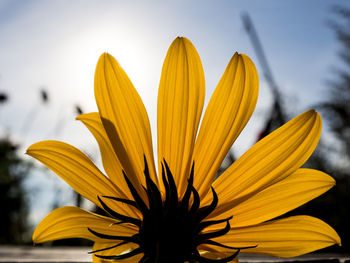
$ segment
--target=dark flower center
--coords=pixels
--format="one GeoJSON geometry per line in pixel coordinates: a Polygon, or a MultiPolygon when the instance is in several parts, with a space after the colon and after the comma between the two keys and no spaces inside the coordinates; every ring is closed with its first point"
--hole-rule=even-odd
{"type": "Polygon", "coordinates": [[[181,200],[179,200],[177,189],[174,180],[173,176],[165,160],[163,160],[162,167],[162,180],[165,190],[165,198],[163,199],[157,186],[150,177],[149,171],[146,159],[145,157],[145,168],[144,173],[146,181],[146,187],[143,187],[148,197],[148,206],[144,201],[123,171],[125,180],[134,199],[130,200],[108,196],[103,197],[127,204],[136,208],[142,213],[143,217],[142,221],[138,219],[123,215],[109,208],[103,200],[98,196],[98,199],[105,210],[112,217],[120,221],[120,223],[130,223],[135,225],[139,228],[139,232],[132,236],[115,236],[98,233],[92,229],[88,228],[90,232],[98,237],[106,239],[120,241],[117,245],[100,250],[92,251],[96,257],[113,260],[119,260],[127,258],[143,253],[143,256],[139,262],[155,263],[212,262],[218,263],[231,261],[237,256],[240,250],[248,247],[235,248],[227,246],[212,240],[212,239],[226,234],[230,229],[230,225],[229,221],[233,216],[219,220],[204,220],[216,207],[218,203],[218,198],[215,191],[212,187],[213,201],[207,206],[200,207],[200,197],[193,185],[194,167],[193,163],[186,190],[181,200]],[[200,254],[197,248],[200,245],[208,245],[222,247],[235,250],[230,256],[219,259],[209,259],[200,254]],[[129,252],[118,255],[103,256],[98,254],[98,252],[116,247],[128,243],[136,243],[139,247],[129,252]],[[210,226],[225,223],[227,224],[221,229],[211,232],[203,233],[204,229],[210,226]]]}

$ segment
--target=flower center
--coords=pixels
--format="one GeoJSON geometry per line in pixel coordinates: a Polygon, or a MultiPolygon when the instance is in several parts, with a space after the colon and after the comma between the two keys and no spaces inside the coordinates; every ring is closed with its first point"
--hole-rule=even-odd
{"type": "Polygon", "coordinates": [[[135,200],[131,200],[107,196],[103,197],[127,204],[135,207],[142,213],[143,217],[142,221],[138,219],[123,215],[109,208],[103,200],[99,197],[98,198],[103,208],[114,218],[120,221],[118,223],[130,223],[135,225],[140,229],[138,233],[132,236],[115,236],[103,234],[88,228],[90,232],[98,237],[106,239],[120,241],[115,246],[91,252],[97,257],[113,260],[119,260],[131,257],[138,254],[143,253],[143,258],[138,262],[159,263],[210,262],[227,262],[233,260],[238,254],[241,248],[230,247],[212,240],[212,239],[226,234],[230,229],[230,225],[229,221],[232,217],[216,220],[204,220],[210,213],[214,211],[218,203],[218,198],[215,191],[212,187],[213,201],[207,206],[200,206],[200,197],[193,185],[194,167],[193,163],[186,190],[181,200],[179,200],[177,189],[173,176],[165,160],[163,160],[162,167],[162,181],[165,191],[165,197],[162,196],[157,186],[150,177],[147,162],[145,157],[145,168],[144,173],[146,181],[146,187],[144,187],[148,200],[148,206],[144,201],[126,175],[123,170],[125,180],[134,199],[135,200]],[[200,254],[198,248],[199,245],[205,245],[216,246],[234,250],[232,255],[218,259],[209,259],[200,254]],[[136,243],[139,247],[129,252],[118,255],[99,255],[98,252],[116,247],[127,243],[136,243]],[[210,226],[225,223],[225,227],[211,232],[203,233],[204,229],[210,226]]]}

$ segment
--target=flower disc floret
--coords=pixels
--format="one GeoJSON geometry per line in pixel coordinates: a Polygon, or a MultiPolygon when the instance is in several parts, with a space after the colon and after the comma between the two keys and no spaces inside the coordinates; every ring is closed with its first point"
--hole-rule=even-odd
{"type": "Polygon", "coordinates": [[[214,211],[218,203],[218,196],[212,187],[213,199],[209,205],[201,207],[199,195],[193,185],[194,169],[194,163],[193,163],[186,190],[184,196],[180,200],[174,179],[167,162],[163,159],[162,170],[162,180],[165,191],[165,200],[163,201],[162,196],[157,186],[150,177],[146,158],[144,156],[145,168],[144,172],[146,183],[144,189],[148,198],[148,205],[144,202],[131,182],[123,170],[125,180],[134,199],[134,200],[123,199],[106,196],[103,198],[107,198],[130,205],[138,209],[142,213],[143,221],[123,215],[111,209],[99,196],[98,198],[104,209],[113,217],[121,221],[118,223],[127,223],[132,224],[138,227],[138,233],[130,237],[115,236],[111,236],[99,233],[89,228],[90,232],[100,238],[109,239],[121,240],[123,245],[131,241],[139,246],[136,249],[127,253],[120,255],[113,255],[103,256],[98,254],[99,251],[91,251],[99,258],[116,260],[131,257],[143,253],[142,262],[156,263],[167,262],[171,263],[194,262],[227,262],[234,259],[238,254],[241,249],[245,249],[250,247],[237,248],[226,246],[212,240],[212,238],[218,237],[226,234],[230,229],[230,225],[229,221],[233,216],[219,220],[205,221],[205,219],[210,213],[214,211]],[[204,244],[209,244],[215,246],[228,248],[234,250],[231,255],[220,259],[209,259],[200,255],[197,247],[204,244]],[[221,229],[205,233],[201,233],[206,227],[224,223],[226,225],[221,229]]]}

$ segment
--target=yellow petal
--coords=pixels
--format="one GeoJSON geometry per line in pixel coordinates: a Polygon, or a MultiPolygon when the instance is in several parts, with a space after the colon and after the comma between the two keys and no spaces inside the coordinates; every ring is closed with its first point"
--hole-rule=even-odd
{"type": "Polygon", "coordinates": [[[232,227],[239,227],[253,225],[272,219],[300,206],[322,194],[335,185],[335,180],[327,174],[316,170],[308,169],[298,169],[298,170],[283,180],[273,185],[254,195],[245,201],[238,204],[231,209],[221,214],[219,218],[224,218],[233,215],[233,218],[230,222],[232,227]]]}
{"type": "MultiPolygon", "coordinates": [[[[133,243],[127,243],[127,244],[119,246],[115,248],[110,249],[94,253],[97,255],[106,256],[110,256],[117,255],[131,251],[137,248],[138,246],[137,244],[133,243]]],[[[96,242],[93,247],[93,251],[94,251],[110,247],[116,244],[116,242],[113,243],[109,242],[96,242]]],[[[126,259],[120,260],[116,261],[118,262],[127,263],[132,263],[139,262],[143,255],[143,253],[142,253],[126,259]]],[[[109,263],[114,262],[114,261],[102,259],[97,257],[93,254],[93,262],[96,263],[109,263]]]]}
{"type": "Polygon", "coordinates": [[[103,125],[115,151],[127,174],[131,180],[139,177],[139,182],[132,181],[136,188],[140,190],[140,194],[144,193],[140,184],[145,182],[143,173],[144,167],[144,155],[146,156],[152,179],[157,183],[157,179],[154,165],[152,141],[150,126],[146,110],[139,95],[126,74],[114,57],[105,52],[100,58],[97,65],[95,75],[95,97],[103,125]]]}
{"type": "MultiPolygon", "coordinates": [[[[120,190],[126,198],[130,199],[132,196],[131,195],[122,173],[123,168],[114,150],[106,133],[103,125],[101,121],[99,113],[93,112],[95,113],[82,114],[75,119],[82,121],[94,136],[99,146],[101,154],[102,160],[103,165],[106,173],[113,183],[118,186],[120,190]]],[[[133,182],[137,181],[137,178],[132,179],[133,173],[127,176],[133,182]]]]}
{"type": "Polygon", "coordinates": [[[204,176],[195,176],[194,181],[195,187],[201,195],[207,192],[222,162],[233,143],[247,123],[255,108],[258,96],[258,75],[255,67],[252,61],[246,55],[240,55],[236,53],[229,63],[220,81],[211,98],[205,113],[194,149],[195,175],[206,175],[204,176]]]}
{"type": "MultiPolygon", "coordinates": [[[[206,244],[202,244],[198,246],[197,247],[197,248],[201,256],[210,259],[220,259],[231,256],[238,250],[232,250],[228,252],[227,251],[227,250],[220,247],[206,244]]],[[[239,263],[238,256],[236,258],[227,262],[235,263],[239,263]]]]}
{"type": "MultiPolygon", "coordinates": [[[[231,256],[231,255],[237,251],[234,250],[230,251],[232,252],[227,253],[223,252],[218,252],[221,250],[219,249],[213,249],[213,247],[201,245],[198,247],[200,254],[201,252],[201,256],[205,258],[210,259],[216,260],[231,256]],[[205,248],[206,251],[204,252],[201,251],[199,247],[201,247],[205,248]]],[[[238,256],[236,258],[230,261],[228,261],[226,262],[233,263],[239,263],[238,256]]]]}
{"type": "MultiPolygon", "coordinates": [[[[163,159],[167,161],[177,184],[179,193],[181,193],[184,189],[183,185],[186,181],[189,174],[190,163],[199,122],[204,101],[205,91],[205,83],[202,65],[197,51],[189,40],[185,38],[178,37],[174,40],[169,49],[165,60],[163,66],[158,94],[158,111],[157,115],[158,123],[158,152],[159,166],[163,159]]],[[[159,171],[162,170],[160,165],[159,171]]]]}
{"type": "Polygon", "coordinates": [[[215,241],[220,242],[226,245],[237,247],[252,246],[258,246],[254,248],[242,250],[244,252],[266,254],[281,257],[292,257],[304,254],[336,244],[342,245],[340,238],[333,228],[324,222],[316,218],[308,216],[294,216],[291,217],[264,223],[254,226],[238,228],[231,228],[230,232],[223,236],[216,239],[215,241]]]}
{"type": "MultiPolygon", "coordinates": [[[[31,145],[27,150],[27,154],[37,159],[67,182],[74,190],[100,207],[102,206],[98,200],[97,196],[106,196],[123,197],[122,191],[105,176],[100,171],[84,153],[69,144],[57,141],[43,141],[31,145]]],[[[136,212],[128,206],[112,200],[106,200],[106,202],[112,209],[124,214],[132,216],[139,216],[136,212]]]]}
{"type": "Polygon", "coordinates": [[[106,240],[95,236],[87,229],[90,228],[97,232],[105,234],[114,235],[132,236],[138,231],[129,225],[124,224],[112,225],[114,223],[119,222],[111,218],[91,213],[76,207],[72,207],[66,206],[67,207],[62,207],[55,210],[45,217],[36,228],[33,234],[33,243],[41,243],[54,240],[72,238],[82,238],[91,240],[97,242],[102,242],[106,240]]]}
{"type": "MultiPolygon", "coordinates": [[[[220,213],[231,208],[238,203],[243,201],[252,195],[285,178],[295,171],[307,160],[314,150],[318,142],[321,131],[321,118],[317,112],[310,110],[300,115],[287,123],[257,143],[228,168],[213,184],[215,189],[219,195],[220,204],[216,212],[220,213]]],[[[207,195],[206,201],[212,197],[207,195]]]]}

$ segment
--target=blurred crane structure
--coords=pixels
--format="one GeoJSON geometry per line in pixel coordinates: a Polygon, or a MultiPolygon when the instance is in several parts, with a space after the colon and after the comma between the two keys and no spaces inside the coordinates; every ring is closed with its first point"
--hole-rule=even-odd
{"type": "Polygon", "coordinates": [[[272,93],[273,99],[273,105],[270,113],[264,127],[258,136],[257,140],[261,139],[270,133],[277,128],[284,124],[287,120],[286,113],[281,103],[283,103],[278,85],[276,83],[266,57],[257,33],[248,13],[243,13],[241,17],[244,27],[244,28],[248,35],[252,44],[258,60],[262,70],[263,75],[272,93]]]}

